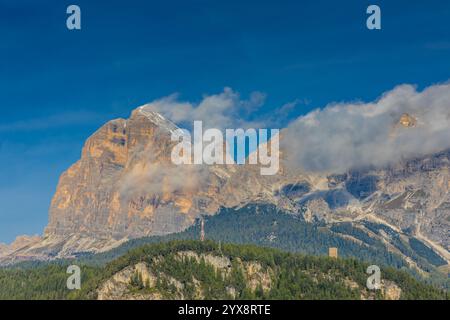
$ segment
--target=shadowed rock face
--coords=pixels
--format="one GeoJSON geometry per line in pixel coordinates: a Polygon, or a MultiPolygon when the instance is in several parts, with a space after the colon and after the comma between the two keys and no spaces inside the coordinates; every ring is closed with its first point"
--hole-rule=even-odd
{"type": "Polygon", "coordinates": [[[418,237],[425,241],[432,247],[436,244],[441,247],[440,253],[449,259],[450,235],[450,150],[421,158],[408,160],[387,168],[352,172],[342,175],[328,175],[328,190],[313,191],[304,195],[297,202],[305,206],[304,212],[316,212],[316,219],[328,222],[337,221],[344,219],[373,219],[379,222],[393,226],[400,232],[404,232],[418,237]],[[316,208],[318,199],[322,199],[320,210],[316,208]],[[331,214],[325,215],[323,213],[331,210],[331,214]]]}
{"type": "Polygon", "coordinates": [[[378,185],[379,189],[370,200],[373,205],[373,213],[402,230],[406,230],[420,237],[424,237],[443,246],[448,251],[450,247],[450,226],[448,204],[450,200],[450,150],[419,159],[410,160],[384,170],[379,170],[377,173],[380,178],[378,185]]]}
{"type": "Polygon", "coordinates": [[[345,186],[346,190],[356,198],[360,200],[366,198],[372,194],[377,190],[378,176],[363,175],[361,176],[358,172],[354,175],[349,175],[345,182],[345,186]]]}

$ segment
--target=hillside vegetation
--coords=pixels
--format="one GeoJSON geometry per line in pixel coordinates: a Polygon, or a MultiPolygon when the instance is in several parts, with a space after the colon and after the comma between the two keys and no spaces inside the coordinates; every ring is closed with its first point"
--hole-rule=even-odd
{"type": "Polygon", "coordinates": [[[70,291],[66,287],[66,265],[52,263],[33,268],[0,269],[0,299],[7,299],[388,299],[448,299],[447,293],[417,281],[407,273],[388,267],[382,267],[382,289],[374,291],[366,289],[367,274],[365,272],[368,264],[352,259],[334,259],[326,257],[308,256],[250,245],[221,244],[211,241],[173,241],[171,242],[145,245],[134,249],[104,266],[100,267],[81,265],[82,275],[82,289],[70,291]]]}

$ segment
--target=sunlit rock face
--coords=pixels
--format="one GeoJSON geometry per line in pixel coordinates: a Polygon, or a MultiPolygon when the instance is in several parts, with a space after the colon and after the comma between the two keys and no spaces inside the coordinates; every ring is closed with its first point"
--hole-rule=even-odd
{"type": "Polygon", "coordinates": [[[279,186],[297,178],[288,178],[284,175],[265,177],[261,176],[259,165],[176,165],[172,163],[171,154],[175,143],[171,139],[172,132],[178,128],[168,120],[144,106],[133,111],[129,120],[119,119],[108,122],[88,139],[82,151],[81,159],[62,174],[55,194],[51,202],[49,223],[45,231],[45,235],[67,236],[73,234],[80,234],[101,239],[106,239],[111,237],[115,239],[140,237],[150,235],[161,235],[180,231],[191,225],[199,214],[214,214],[220,206],[233,207],[255,200],[276,202],[278,197],[274,193],[279,186]]]}
{"type": "Polygon", "coordinates": [[[170,134],[177,127],[156,113],[138,107],[132,114],[129,120],[119,119],[108,122],[88,139],[83,149],[81,159],[66,171],[61,177],[51,204],[49,224],[45,231],[46,235],[65,235],[73,233],[80,233],[100,237],[109,237],[120,238],[171,233],[179,231],[190,225],[201,211],[212,213],[217,209],[218,204],[213,202],[224,179],[206,168],[194,166],[174,166],[170,158],[173,145],[170,134]]]}
{"type": "Polygon", "coordinates": [[[407,113],[403,113],[399,120],[399,124],[404,127],[415,127],[417,123],[417,120],[413,117],[407,113]]]}

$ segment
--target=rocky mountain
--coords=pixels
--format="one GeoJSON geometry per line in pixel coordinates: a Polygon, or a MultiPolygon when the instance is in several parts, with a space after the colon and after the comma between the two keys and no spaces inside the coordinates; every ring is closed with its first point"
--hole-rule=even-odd
{"type": "MultiPolygon", "coordinates": [[[[262,176],[257,165],[221,165],[211,166],[193,165],[175,166],[170,159],[173,144],[171,133],[178,127],[145,105],[133,111],[129,119],[118,119],[108,122],[90,137],[86,142],[79,160],[62,174],[50,208],[49,223],[42,238],[9,247],[0,247],[0,262],[7,263],[31,259],[51,259],[57,257],[69,257],[82,252],[102,252],[117,246],[130,239],[153,235],[163,235],[181,231],[192,225],[199,215],[213,215],[222,207],[240,207],[251,202],[269,203],[309,222],[337,223],[370,221],[387,226],[399,235],[407,235],[417,237],[449,263],[450,200],[450,150],[416,159],[408,159],[385,168],[369,168],[352,171],[343,174],[299,172],[282,163],[279,174],[272,176],[262,176]]],[[[397,126],[407,129],[415,127],[417,120],[412,116],[404,113],[392,130],[394,135],[397,126]]],[[[387,245],[394,240],[389,234],[381,234],[387,245]]],[[[282,155],[288,151],[282,149],[282,155]]]]}

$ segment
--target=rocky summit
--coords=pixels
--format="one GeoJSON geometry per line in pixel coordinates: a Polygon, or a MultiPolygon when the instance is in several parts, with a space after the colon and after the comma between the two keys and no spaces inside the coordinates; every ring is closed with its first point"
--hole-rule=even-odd
{"type": "MultiPolygon", "coordinates": [[[[171,152],[175,143],[171,139],[172,132],[177,129],[176,125],[146,106],[134,109],[129,119],[116,119],[105,124],[86,141],[79,160],[61,175],[56,192],[51,202],[48,225],[42,237],[20,238],[11,245],[0,245],[0,264],[34,259],[45,260],[62,257],[70,257],[78,253],[107,251],[130,239],[153,235],[163,235],[182,231],[193,224],[199,215],[213,215],[222,207],[239,207],[251,202],[269,203],[309,222],[329,223],[371,221],[387,226],[400,235],[410,235],[419,239],[449,263],[450,198],[450,151],[446,150],[424,157],[406,160],[384,168],[370,168],[351,171],[343,174],[299,172],[282,164],[279,174],[272,176],[262,176],[257,165],[217,165],[213,166],[193,165],[176,166],[171,161],[171,152]]],[[[403,114],[397,124],[407,129],[415,126],[417,121],[412,115],[403,114]]],[[[384,239],[388,244],[391,240],[389,234],[385,234],[384,239]]]]}

